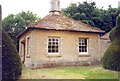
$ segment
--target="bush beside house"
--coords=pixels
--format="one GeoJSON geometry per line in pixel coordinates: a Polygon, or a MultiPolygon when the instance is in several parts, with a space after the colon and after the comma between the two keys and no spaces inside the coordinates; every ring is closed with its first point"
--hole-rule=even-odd
{"type": "Polygon", "coordinates": [[[105,53],[103,59],[103,67],[107,69],[113,70],[120,71],[120,33],[119,35],[120,31],[120,15],[117,20],[117,25],[110,33],[110,39],[112,42],[110,46],[105,53]]]}
{"type": "Polygon", "coordinates": [[[2,70],[2,78],[3,80],[14,79],[16,80],[17,79],[20,77],[22,68],[20,58],[15,46],[13,42],[9,36],[3,31],[2,32],[2,67],[3,65],[2,70]]]}

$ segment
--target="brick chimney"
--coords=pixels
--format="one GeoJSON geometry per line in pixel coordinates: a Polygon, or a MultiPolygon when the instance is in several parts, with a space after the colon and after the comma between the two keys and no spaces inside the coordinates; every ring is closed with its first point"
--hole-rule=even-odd
{"type": "Polygon", "coordinates": [[[54,14],[59,15],[61,13],[60,6],[60,0],[51,0],[50,2],[50,6],[51,10],[50,8],[50,14],[54,14]]]}

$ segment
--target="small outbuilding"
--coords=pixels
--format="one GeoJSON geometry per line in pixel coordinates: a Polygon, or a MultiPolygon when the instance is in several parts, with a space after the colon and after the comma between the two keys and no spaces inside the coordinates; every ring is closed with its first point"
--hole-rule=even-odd
{"type": "Polygon", "coordinates": [[[103,54],[101,54],[101,41],[100,34],[104,33],[105,32],[99,29],[83,23],[81,21],[77,21],[71,18],[65,16],[61,14],[60,7],[60,1],[58,0],[51,0],[51,9],[49,15],[48,15],[36,23],[30,26],[18,36],[19,40],[19,53],[21,57],[22,62],[28,67],[31,68],[42,68],[46,67],[65,66],[74,66],[87,65],[91,65],[100,63],[103,54]]]}

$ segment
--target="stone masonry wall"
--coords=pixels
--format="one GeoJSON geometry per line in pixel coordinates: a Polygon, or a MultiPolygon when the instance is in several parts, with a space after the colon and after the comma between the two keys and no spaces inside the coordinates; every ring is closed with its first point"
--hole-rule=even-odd
{"type": "MultiPolygon", "coordinates": [[[[30,42],[31,40],[30,49],[30,56],[28,59],[26,56],[25,65],[29,68],[44,68],[51,67],[68,66],[76,66],[87,65],[91,65],[100,64],[101,62],[101,58],[103,55],[103,51],[100,46],[101,42],[104,42],[100,40],[100,38],[99,34],[93,33],[74,32],[64,31],[58,31],[42,30],[31,30],[33,31],[28,33],[24,35],[26,36],[21,37],[21,39],[25,38],[28,34],[30,37],[30,42]],[[60,37],[59,55],[48,55],[47,48],[47,40],[49,36],[58,37],[60,37]],[[80,55],[78,49],[79,42],[79,38],[88,38],[88,55],[80,55]]],[[[23,58],[22,56],[21,58],[23,58]]]]}

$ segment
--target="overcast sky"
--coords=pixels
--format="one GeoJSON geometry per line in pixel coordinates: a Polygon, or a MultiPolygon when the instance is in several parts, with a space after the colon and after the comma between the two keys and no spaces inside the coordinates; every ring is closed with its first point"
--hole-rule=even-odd
{"type": "MultiPolygon", "coordinates": [[[[31,11],[41,17],[43,17],[48,14],[49,14],[50,6],[50,0],[0,0],[0,4],[2,5],[2,19],[6,17],[7,16],[9,15],[7,14],[16,14],[22,11],[22,10],[25,11],[29,11],[27,10],[31,11]]],[[[119,6],[118,5],[119,0],[60,0],[61,2],[61,8],[65,8],[71,3],[81,2],[82,3],[84,1],[95,1],[97,5],[97,7],[102,8],[104,6],[105,9],[108,8],[108,5],[113,5],[111,6],[115,8],[119,6]]]]}

